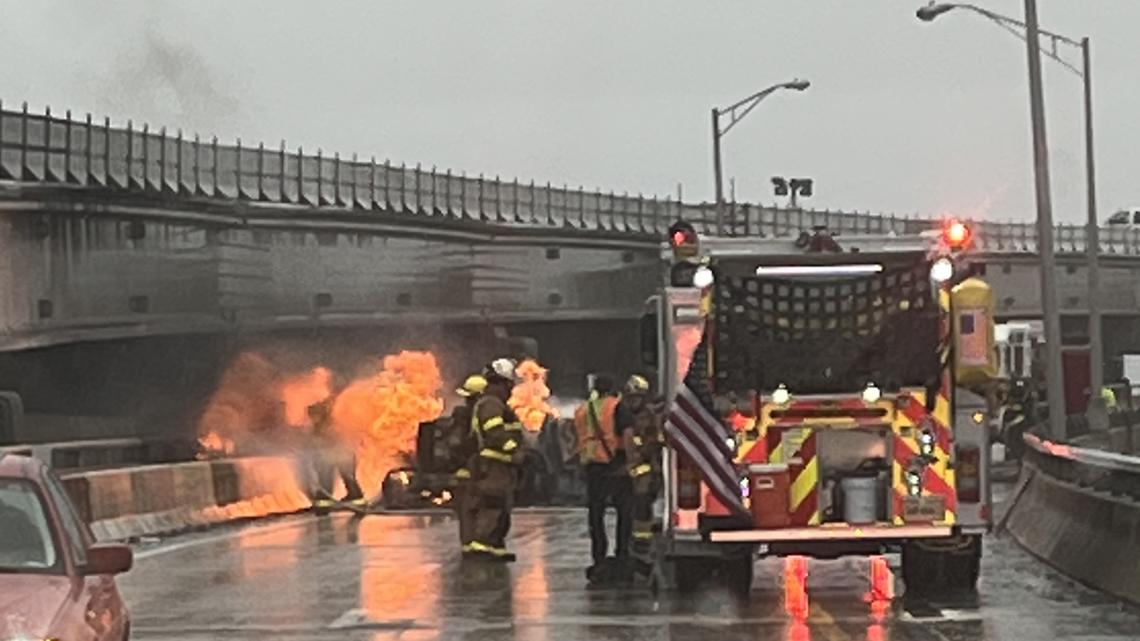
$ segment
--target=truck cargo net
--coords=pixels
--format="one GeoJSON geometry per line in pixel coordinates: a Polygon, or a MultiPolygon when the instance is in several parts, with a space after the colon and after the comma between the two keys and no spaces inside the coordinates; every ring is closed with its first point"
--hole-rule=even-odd
{"type": "Polygon", "coordinates": [[[867,275],[794,278],[746,275],[718,277],[715,298],[714,367],[717,393],[769,392],[782,383],[794,394],[820,394],[858,391],[870,381],[889,391],[904,386],[934,386],[939,379],[939,312],[929,279],[930,262],[921,258],[904,264],[885,265],[882,272],[867,275]]]}

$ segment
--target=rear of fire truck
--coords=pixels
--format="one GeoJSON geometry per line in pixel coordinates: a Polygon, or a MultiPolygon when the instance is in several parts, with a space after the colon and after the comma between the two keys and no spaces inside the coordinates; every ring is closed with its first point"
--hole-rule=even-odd
{"type": "Polygon", "coordinates": [[[821,228],[792,238],[700,238],[685,222],[674,225],[662,254],[669,266],[667,286],[654,298],[660,387],[670,399],[686,372],[692,347],[703,335],[710,351],[708,374],[716,412],[734,429],[736,465],[750,518],[733,515],[709,493],[697,468],[678,450],[666,448],[661,542],[658,558],[682,590],[709,581],[746,593],[751,582],[753,555],[834,557],[901,553],[903,576],[910,590],[973,589],[978,575],[982,534],[991,528],[988,415],[984,389],[994,370],[992,293],[981,279],[968,277],[970,229],[956,222],[914,236],[831,235],[821,228]]]}

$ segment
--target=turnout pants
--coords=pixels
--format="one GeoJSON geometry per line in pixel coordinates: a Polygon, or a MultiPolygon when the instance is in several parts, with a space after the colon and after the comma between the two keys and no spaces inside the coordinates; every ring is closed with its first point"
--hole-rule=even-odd
{"type": "Polygon", "coordinates": [[[472,536],[471,545],[473,550],[501,554],[506,552],[505,541],[510,529],[516,482],[516,470],[512,464],[493,460],[485,459],[478,464],[480,469],[473,485],[475,506],[471,532],[472,536]]]}
{"type": "Polygon", "coordinates": [[[653,505],[661,485],[661,479],[654,469],[633,478],[632,483],[632,499],[631,503],[633,536],[635,547],[643,547],[640,543],[652,540],[654,523],[653,515],[653,505]]]}
{"type": "Polygon", "coordinates": [[[612,503],[617,513],[615,555],[619,558],[627,558],[629,551],[629,546],[632,535],[631,505],[632,493],[631,479],[624,469],[624,457],[619,453],[611,463],[591,463],[586,465],[588,523],[591,540],[591,553],[594,566],[601,563],[607,558],[609,545],[605,524],[605,513],[607,505],[612,503]]]}
{"type": "Polygon", "coordinates": [[[333,447],[319,453],[315,460],[318,498],[322,498],[320,493],[331,499],[334,488],[336,475],[339,475],[344,484],[346,491],[345,500],[349,501],[363,498],[363,492],[355,476],[355,458],[352,451],[343,447],[333,447]]]}
{"type": "Polygon", "coordinates": [[[474,526],[478,510],[478,495],[475,489],[473,479],[468,478],[459,480],[456,487],[456,507],[460,542],[463,550],[466,551],[470,549],[470,545],[474,539],[474,526]]]}

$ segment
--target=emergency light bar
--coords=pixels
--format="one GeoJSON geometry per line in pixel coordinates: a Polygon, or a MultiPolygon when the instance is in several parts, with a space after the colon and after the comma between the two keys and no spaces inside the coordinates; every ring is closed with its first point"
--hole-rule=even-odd
{"type": "Polygon", "coordinates": [[[806,265],[784,266],[758,266],[755,271],[757,276],[819,276],[842,275],[863,275],[883,272],[883,264],[841,264],[839,265],[806,265]]]}

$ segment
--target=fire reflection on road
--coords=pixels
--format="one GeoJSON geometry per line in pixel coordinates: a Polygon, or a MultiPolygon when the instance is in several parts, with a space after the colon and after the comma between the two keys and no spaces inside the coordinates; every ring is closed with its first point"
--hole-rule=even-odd
{"type": "Polygon", "coordinates": [[[368,618],[376,622],[385,622],[397,619],[421,622],[438,622],[441,613],[445,611],[440,602],[442,590],[439,560],[430,548],[415,544],[416,531],[401,527],[392,527],[392,521],[381,518],[365,518],[359,522],[358,541],[360,552],[360,604],[368,618]]]}

